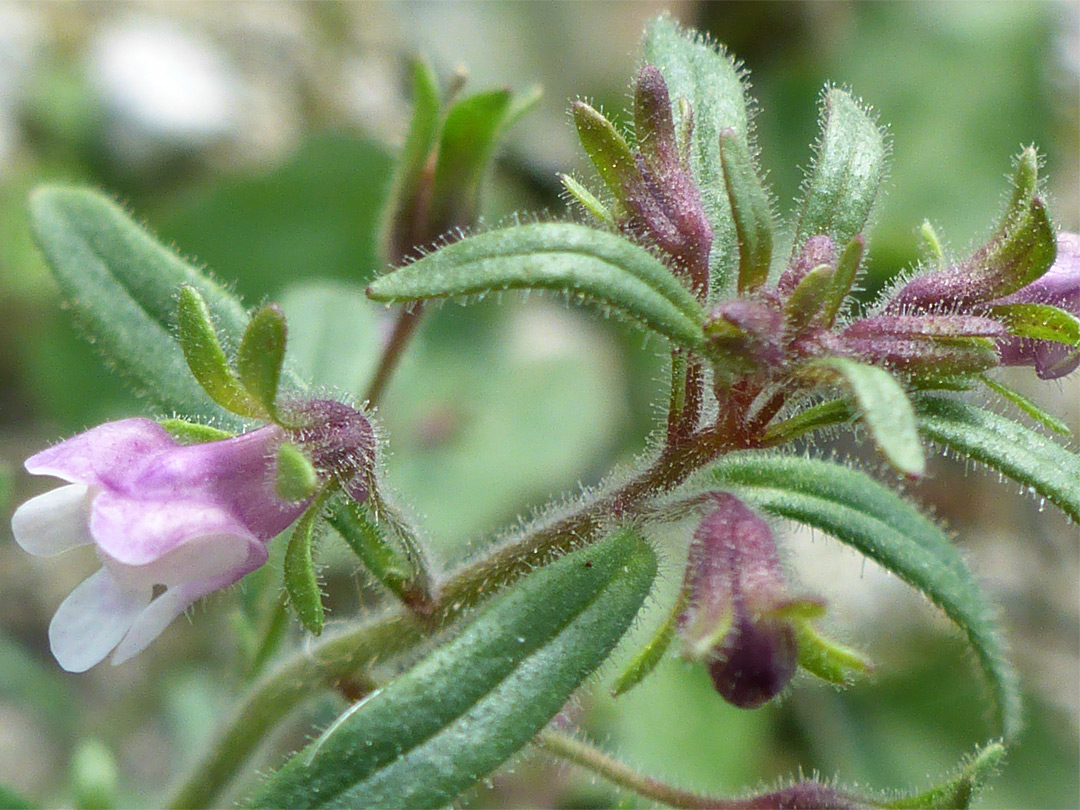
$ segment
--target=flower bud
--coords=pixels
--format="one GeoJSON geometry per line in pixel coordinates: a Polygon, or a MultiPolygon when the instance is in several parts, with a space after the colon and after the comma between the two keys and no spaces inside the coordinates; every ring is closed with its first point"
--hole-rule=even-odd
{"type": "MultiPolygon", "coordinates": [[[[991,309],[1021,304],[1036,304],[1056,307],[1080,318],[1080,234],[1062,233],[1057,236],[1057,256],[1051,268],[1042,276],[1013,294],[989,303],[991,309]]],[[[1080,366],[1080,349],[1064,343],[1021,337],[1013,337],[998,344],[1002,365],[1034,365],[1037,375],[1042,379],[1053,379],[1067,375],[1080,366]]]]}
{"type": "Polygon", "coordinates": [[[837,257],[836,248],[832,239],[826,235],[815,235],[806,240],[788,267],[782,274],[777,283],[777,287],[780,293],[786,297],[791,295],[806,275],[815,268],[822,265],[835,266],[837,257]]]}
{"type": "Polygon", "coordinates": [[[712,494],[714,507],[698,528],[691,546],[685,586],[689,593],[689,606],[678,620],[687,658],[706,662],[716,689],[725,700],[741,708],[756,708],[781,693],[797,669],[797,644],[795,628],[787,610],[793,603],[788,592],[771,530],[765,521],[734,496],[726,493],[712,494]]]}
{"type": "Polygon", "coordinates": [[[715,362],[733,370],[750,371],[759,368],[775,366],[782,362],[784,354],[783,343],[783,315],[776,301],[766,297],[753,298],[745,297],[720,303],[711,310],[705,323],[706,345],[715,362]]]}

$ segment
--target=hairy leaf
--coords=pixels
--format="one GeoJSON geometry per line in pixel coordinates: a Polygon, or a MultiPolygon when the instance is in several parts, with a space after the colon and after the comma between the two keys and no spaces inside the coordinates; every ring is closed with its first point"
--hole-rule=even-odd
{"type": "Polygon", "coordinates": [[[279,381],[286,351],[286,327],[285,318],[280,308],[274,305],[267,305],[256,311],[244,332],[237,354],[237,374],[244,387],[272,417],[276,415],[276,403],[279,381]]]}
{"type": "Polygon", "coordinates": [[[1053,305],[1030,303],[1015,303],[995,306],[991,308],[993,313],[1004,320],[1010,334],[1021,337],[1058,342],[1074,347],[1080,346],[1080,318],[1053,305]]]}
{"type": "Polygon", "coordinates": [[[733,214],[739,249],[738,290],[743,291],[754,289],[766,281],[770,266],[773,243],[773,218],[768,196],[758,176],[744,140],[732,129],[723,129],[720,134],[721,155],[724,178],[733,214]]]}
{"type": "MultiPolygon", "coordinates": [[[[682,98],[687,100],[693,124],[690,153],[690,167],[701,194],[703,204],[714,233],[714,239],[710,261],[714,288],[726,284],[739,265],[738,237],[724,179],[720,149],[720,132],[730,128],[747,154],[754,154],[749,144],[747,102],[739,72],[732,58],[702,36],[680,28],[672,18],[665,15],[655,19],[647,26],[644,42],[644,60],[660,69],[673,101],[682,98]]],[[[676,131],[685,129],[687,113],[680,104],[674,104],[676,131]]]]}
{"type": "Polygon", "coordinates": [[[827,375],[838,375],[844,386],[849,389],[857,404],[859,415],[867,426],[874,441],[888,461],[900,472],[911,477],[921,476],[925,471],[925,460],[916,428],[914,413],[909,399],[895,378],[885,370],[845,358],[833,357],[813,362],[807,368],[807,373],[813,376],[825,371],[827,375]]]}
{"type": "Polygon", "coordinates": [[[560,290],[618,309],[676,343],[694,348],[702,343],[702,308],[695,298],[656,257],[622,237],[575,224],[545,223],[510,227],[464,239],[373,281],[367,291],[375,300],[406,301],[526,288],[560,290]]]}
{"type": "Polygon", "coordinates": [[[247,805],[257,807],[443,807],[527,743],[564,704],[568,697],[608,655],[639,611],[656,573],[655,554],[633,531],[622,530],[594,546],[584,548],[542,568],[494,600],[457,637],[349,711],[323,738],[298,753],[260,788],[247,805]]]}
{"type": "Polygon", "coordinates": [[[915,401],[919,432],[926,438],[982,463],[1021,483],[1060,508],[1074,521],[1080,522],[1080,456],[1056,443],[1038,432],[984,409],[940,395],[926,395],[915,401]]]}
{"type": "Polygon", "coordinates": [[[886,147],[882,132],[873,119],[849,93],[839,88],[831,88],[824,95],[822,131],[812,169],[804,185],[802,205],[794,245],[796,251],[810,236],[821,234],[829,235],[837,245],[847,245],[863,228],[870,214],[885,174],[886,147]]]}
{"type": "Polygon", "coordinates": [[[319,509],[310,507],[295,525],[286,550],[284,561],[284,582],[289,601],[299,619],[312,634],[320,635],[324,624],[324,611],[321,591],[313,558],[314,529],[319,509]]]}
{"type": "Polygon", "coordinates": [[[157,405],[234,429],[241,429],[244,422],[214,403],[191,375],[179,345],[171,334],[177,327],[177,297],[181,285],[187,284],[198,291],[226,340],[238,341],[248,318],[238,300],[160,244],[105,195],[89,190],[46,186],[35,191],[30,200],[30,213],[35,236],[80,326],[101,353],[157,405]]]}
{"type": "Polygon", "coordinates": [[[728,455],[710,473],[714,482],[734,489],[742,499],[763,510],[816,528],[855,548],[925,594],[965,633],[991,685],[1000,732],[1009,740],[1020,730],[1020,694],[1015,673],[1006,659],[1004,644],[997,628],[993,610],[959,551],[936,525],[899,496],[865,474],[840,464],[803,458],[758,453],[728,455]]]}

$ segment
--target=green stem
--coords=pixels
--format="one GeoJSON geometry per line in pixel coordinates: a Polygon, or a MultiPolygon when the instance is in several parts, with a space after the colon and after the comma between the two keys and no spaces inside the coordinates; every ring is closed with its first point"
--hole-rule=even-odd
{"type": "Polygon", "coordinates": [[[538,735],[536,744],[550,753],[575,764],[598,775],[619,787],[669,806],[691,810],[722,810],[726,808],[743,808],[749,806],[747,802],[706,796],[683,790],[650,777],[639,774],[623,763],[585,742],[547,728],[538,735]]]}

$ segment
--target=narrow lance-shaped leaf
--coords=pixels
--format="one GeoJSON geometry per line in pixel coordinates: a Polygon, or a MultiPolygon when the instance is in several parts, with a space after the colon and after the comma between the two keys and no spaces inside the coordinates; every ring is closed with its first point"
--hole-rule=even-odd
{"type": "Polygon", "coordinates": [[[844,303],[855,283],[865,247],[865,241],[862,235],[856,235],[845,247],[838,260],[836,269],[823,305],[824,326],[832,326],[844,303]]]}
{"type": "Polygon", "coordinates": [[[859,415],[868,428],[875,443],[889,462],[900,472],[910,477],[921,477],[925,471],[925,459],[919,439],[912,405],[903,389],[891,374],[882,369],[845,358],[834,357],[814,361],[806,367],[804,373],[811,377],[821,376],[837,378],[851,392],[858,406],[859,415]]]}
{"type": "Polygon", "coordinates": [[[739,265],[738,243],[733,216],[724,179],[720,151],[720,131],[731,128],[749,155],[753,153],[750,145],[746,96],[739,72],[732,58],[709,40],[694,32],[682,30],[671,17],[664,15],[653,20],[646,28],[644,44],[644,60],[660,69],[673,100],[685,99],[689,105],[675,104],[676,129],[686,131],[688,115],[692,117],[690,163],[714,236],[710,260],[712,289],[724,289],[739,265]]]}
{"type": "Polygon", "coordinates": [[[214,401],[231,412],[250,417],[266,417],[266,411],[245,389],[233,371],[218,338],[210,313],[203,298],[196,288],[184,284],[180,289],[177,305],[178,340],[191,373],[206,392],[214,401]]]}
{"type": "Polygon", "coordinates": [[[1005,739],[1012,739],[1020,729],[1020,694],[1016,674],[1007,660],[992,608],[959,551],[937,526],[899,496],[861,472],[841,464],[803,458],[758,453],[728,455],[711,471],[712,483],[733,488],[741,499],[767,512],[803,523],[825,532],[856,549],[925,594],[965,633],[992,688],[997,719],[1005,739]]]}
{"type": "Polygon", "coordinates": [[[1058,342],[1075,347],[1080,346],[1080,318],[1053,305],[1032,303],[999,304],[991,308],[994,315],[1002,319],[1010,333],[1020,337],[1058,342]]]}
{"type": "Polygon", "coordinates": [[[822,130],[812,168],[803,188],[803,199],[794,245],[795,251],[810,237],[819,234],[829,235],[837,245],[846,245],[863,229],[872,209],[885,173],[886,148],[882,132],[873,119],[847,91],[831,87],[824,96],[822,130]]]}
{"type": "Polygon", "coordinates": [[[703,343],[701,305],[656,257],[622,237],[575,224],[549,223],[510,227],[461,240],[372,282],[367,293],[376,300],[407,301],[482,293],[510,289],[556,289],[617,309],[681,346],[695,347],[703,343]]]}
{"type": "Polygon", "coordinates": [[[1051,430],[1066,436],[1072,434],[1070,428],[1061,420],[1018,391],[1005,384],[986,375],[982,375],[979,379],[989,388],[1011,402],[1032,418],[1051,430]]]}
{"type": "Polygon", "coordinates": [[[768,196],[758,176],[745,142],[733,129],[727,128],[720,132],[720,150],[725,184],[732,209],[739,249],[738,291],[743,292],[756,288],[766,281],[771,263],[773,240],[773,218],[768,196]]]}
{"type": "Polygon", "coordinates": [[[182,350],[172,336],[177,324],[177,294],[183,283],[197,288],[226,338],[237,342],[247,319],[240,302],[157,242],[112,201],[95,191],[47,186],[34,192],[30,201],[30,216],[36,239],[81,328],[103,354],[158,406],[210,421],[227,428],[241,429],[244,422],[212,401],[189,372],[182,350]]]}
{"type": "Polygon", "coordinates": [[[314,505],[305,512],[295,526],[287,547],[284,562],[284,582],[289,601],[299,619],[312,634],[319,635],[324,627],[324,611],[321,591],[313,558],[314,529],[319,510],[314,505]]]}
{"type": "Polygon", "coordinates": [[[507,89],[477,93],[460,100],[453,105],[446,115],[439,141],[430,214],[430,227],[434,235],[453,227],[467,224],[475,215],[481,181],[495,147],[496,139],[511,103],[511,94],[507,89]]]}
{"type": "Polygon", "coordinates": [[[1053,264],[1056,254],[1056,241],[1054,229],[1043,201],[1037,197],[1032,200],[1028,211],[1011,228],[974,255],[961,269],[974,277],[984,279],[979,293],[984,300],[1002,297],[1017,291],[1044,275],[1053,264]]]}
{"type": "Polygon", "coordinates": [[[831,289],[835,272],[835,268],[823,263],[811,269],[799,282],[784,305],[785,324],[790,332],[796,333],[804,328],[819,315],[831,289]]]}
{"type": "Polygon", "coordinates": [[[256,311],[244,332],[237,354],[237,372],[243,386],[271,417],[276,417],[276,400],[286,347],[286,327],[285,318],[280,308],[274,305],[267,305],[256,311]]]}
{"type": "Polygon", "coordinates": [[[619,203],[625,203],[629,187],[642,182],[631,149],[623,136],[606,117],[585,102],[578,101],[571,105],[571,111],[581,144],[606,186],[619,203]]]}
{"type": "Polygon", "coordinates": [[[380,252],[385,263],[398,264],[415,243],[423,240],[423,235],[415,231],[419,221],[426,221],[433,180],[433,154],[439,131],[441,103],[437,79],[429,64],[419,59],[413,67],[412,96],[413,110],[404,145],[396,163],[396,168],[380,231],[380,252]]]}
{"type": "Polygon", "coordinates": [[[638,613],[655,577],[656,561],[652,549],[631,531],[624,530],[595,545],[581,549],[538,570],[491,602],[459,635],[345,714],[322,738],[301,751],[264,783],[246,804],[252,807],[440,807],[448,804],[526,744],[565,703],[569,696],[608,655],[638,613]]]}
{"type": "Polygon", "coordinates": [[[386,587],[406,604],[413,605],[423,604],[424,599],[430,600],[428,577],[419,560],[405,558],[388,542],[381,527],[370,520],[359,504],[350,499],[334,505],[327,520],[357,556],[365,567],[379,583],[386,587]]]}
{"type": "Polygon", "coordinates": [[[915,401],[919,432],[926,438],[982,463],[1024,485],[1060,508],[1074,521],[1080,522],[1080,456],[1056,443],[1038,432],[990,411],[940,395],[926,395],[915,401]]]}

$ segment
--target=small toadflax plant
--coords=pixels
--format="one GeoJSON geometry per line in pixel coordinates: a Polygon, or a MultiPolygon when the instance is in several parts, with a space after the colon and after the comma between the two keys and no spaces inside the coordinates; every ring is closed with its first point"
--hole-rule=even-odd
{"type": "Polygon", "coordinates": [[[1020,692],[992,606],[948,534],[897,489],[926,475],[928,454],[943,449],[992,467],[1080,521],[1080,458],[1061,441],[969,400],[964,393],[986,385],[1045,427],[1060,423],[992,376],[998,366],[1030,366],[1042,380],[1064,377],[1080,365],[1080,236],[1054,230],[1031,147],[1016,157],[1011,198],[987,242],[955,261],[939,253],[868,302],[858,299],[871,215],[886,173],[887,142],[872,113],[845,88],[825,88],[818,147],[792,221],[781,222],[758,165],[744,83],[730,57],[662,16],[646,29],[642,64],[632,82],[632,128],[626,132],[584,100],[571,104],[571,118],[596,176],[560,178],[579,217],[472,231],[481,179],[497,139],[531,101],[500,91],[444,97],[428,67],[415,68],[413,114],[382,224],[381,246],[391,268],[368,286],[367,295],[399,308],[382,345],[338,347],[379,357],[364,403],[315,389],[287,363],[287,320],[273,303],[247,312],[235,297],[158,243],[106,197],[88,190],[43,187],[30,200],[36,238],[79,323],[106,357],[170,417],[126,419],[101,425],[31,456],[25,469],[65,483],[21,505],[11,521],[16,542],[38,556],[91,544],[102,565],[58,606],[48,637],[59,666],[77,672],[140,654],[184,609],[263,566],[281,543],[282,596],[267,594],[272,618],[252,662],[250,691],[170,799],[171,807],[213,806],[278,722],[303,698],[335,688],[353,705],[280,768],[246,785],[245,807],[436,807],[448,805],[530,743],[650,800],[682,807],[965,807],[1015,743],[1021,726],[1020,692]],[[682,585],[609,686],[620,696],[650,676],[664,655],[679,656],[707,673],[720,700],[753,711],[799,687],[798,671],[841,687],[871,672],[871,660],[828,634],[828,605],[784,565],[776,518],[811,526],[854,548],[926,596],[965,635],[994,709],[986,743],[936,789],[904,796],[843,787],[843,779],[803,778],[740,797],[702,796],[639,774],[551,720],[616,650],[654,591],[658,553],[684,562],[682,585]],[[431,301],[508,290],[548,290],[594,306],[661,340],[671,357],[664,423],[631,470],[518,528],[450,570],[433,570],[424,531],[383,487],[383,454],[394,440],[377,429],[373,412],[431,301]],[[330,529],[382,589],[383,604],[328,625],[316,546],[330,529]],[[885,473],[805,454],[794,440],[847,427],[875,450],[885,473]],[[290,652],[283,640],[287,609],[312,637],[290,652]],[[682,549],[657,548],[673,526],[687,529],[682,549]]]}

